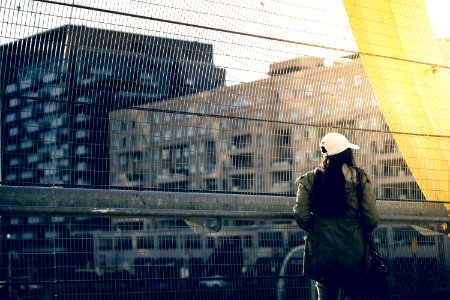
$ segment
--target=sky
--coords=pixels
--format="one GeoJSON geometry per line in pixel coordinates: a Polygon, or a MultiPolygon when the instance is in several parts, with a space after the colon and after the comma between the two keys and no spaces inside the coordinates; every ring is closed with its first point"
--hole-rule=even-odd
{"type": "MultiPolygon", "coordinates": [[[[271,63],[306,55],[318,56],[332,60],[344,55],[357,51],[342,1],[338,0],[194,0],[187,1],[173,0],[54,0],[60,3],[88,6],[103,10],[116,11],[141,17],[132,17],[96,11],[81,9],[29,0],[0,0],[0,44],[9,42],[48,29],[70,23],[102,28],[204,42],[214,44],[214,64],[227,69],[227,84],[230,85],[266,77],[271,63]],[[189,26],[157,21],[154,19],[169,20],[194,26],[189,26]],[[196,26],[203,26],[211,29],[202,29],[196,26]]],[[[450,37],[450,0],[425,0],[433,31],[436,39],[450,37]]]]}

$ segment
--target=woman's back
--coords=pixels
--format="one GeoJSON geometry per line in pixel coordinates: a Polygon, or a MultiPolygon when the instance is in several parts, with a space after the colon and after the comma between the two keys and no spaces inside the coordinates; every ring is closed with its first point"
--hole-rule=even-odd
{"type": "Polygon", "coordinates": [[[364,274],[367,268],[365,257],[366,249],[365,232],[371,232],[377,226],[379,218],[375,202],[373,187],[368,177],[363,170],[356,167],[353,160],[352,149],[359,149],[356,145],[349,143],[345,137],[336,133],[325,135],[320,144],[324,158],[320,167],[302,176],[298,180],[299,185],[296,202],[294,209],[295,218],[299,226],[308,232],[305,248],[304,265],[304,274],[318,282],[318,290],[323,292],[326,286],[332,287],[338,291],[340,287],[348,286],[354,279],[364,274]]]}

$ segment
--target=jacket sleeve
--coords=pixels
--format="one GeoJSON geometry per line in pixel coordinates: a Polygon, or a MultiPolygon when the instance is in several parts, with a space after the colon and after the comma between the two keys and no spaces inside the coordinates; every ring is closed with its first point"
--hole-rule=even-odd
{"type": "Polygon", "coordinates": [[[378,226],[380,218],[376,205],[376,202],[373,185],[366,174],[365,172],[362,178],[362,198],[361,209],[360,213],[361,213],[360,219],[361,225],[366,232],[371,232],[378,226]]]}
{"type": "Polygon", "coordinates": [[[311,211],[311,207],[310,196],[312,188],[311,180],[314,178],[314,174],[309,173],[302,176],[297,180],[299,183],[298,189],[296,197],[296,204],[293,209],[294,213],[294,217],[299,227],[307,232],[311,228],[313,221],[313,216],[311,211]]]}

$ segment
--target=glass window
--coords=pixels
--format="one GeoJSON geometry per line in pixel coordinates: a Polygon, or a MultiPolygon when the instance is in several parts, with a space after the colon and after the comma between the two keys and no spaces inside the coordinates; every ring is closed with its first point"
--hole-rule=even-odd
{"type": "Polygon", "coordinates": [[[308,151],[305,151],[305,159],[306,161],[310,161],[312,159],[312,155],[310,150],[306,150],[308,151]]]}
{"type": "Polygon", "coordinates": [[[33,217],[28,217],[28,224],[37,224],[42,223],[44,222],[44,218],[43,217],[31,216],[33,217]]]}
{"type": "Polygon", "coordinates": [[[20,115],[21,119],[26,119],[31,117],[32,115],[32,107],[26,107],[22,109],[20,115]]]}
{"type": "Polygon", "coordinates": [[[202,244],[201,237],[200,235],[187,235],[185,238],[185,248],[188,249],[200,249],[202,248],[202,244]]]}
{"type": "Polygon", "coordinates": [[[207,248],[211,249],[215,248],[215,238],[212,237],[208,237],[207,240],[207,248]]]}
{"type": "Polygon", "coordinates": [[[122,238],[117,238],[116,241],[115,250],[131,250],[132,248],[132,241],[131,237],[120,237],[122,238]]]}
{"type": "Polygon", "coordinates": [[[121,230],[124,231],[128,231],[132,230],[133,231],[138,230],[142,230],[143,228],[143,221],[127,221],[125,222],[120,222],[116,224],[116,227],[121,230]]]}
{"type": "Polygon", "coordinates": [[[290,89],[290,96],[293,100],[294,99],[297,97],[297,90],[295,88],[291,88],[293,89],[290,89]]]}
{"type": "Polygon", "coordinates": [[[291,120],[296,120],[297,118],[298,113],[297,112],[296,110],[292,110],[291,113],[291,120]]]}
{"type": "Polygon", "coordinates": [[[246,235],[242,238],[244,238],[244,247],[247,248],[252,248],[253,246],[253,236],[251,235],[246,235]]]}
{"type": "Polygon", "coordinates": [[[123,166],[127,165],[127,155],[125,154],[121,154],[119,157],[119,162],[121,166],[123,166]]]}
{"type": "Polygon", "coordinates": [[[310,130],[307,128],[304,129],[304,133],[303,135],[305,140],[307,140],[311,138],[310,134],[310,130]]]}
{"type": "Polygon", "coordinates": [[[7,85],[5,89],[5,92],[8,93],[12,93],[16,91],[17,91],[17,85],[15,84],[9,84],[11,85],[7,85]]]}
{"type": "Polygon", "coordinates": [[[166,124],[170,123],[171,119],[171,114],[169,113],[165,113],[164,116],[164,121],[166,124]]]}
{"type": "Polygon", "coordinates": [[[177,128],[176,131],[176,138],[181,138],[182,136],[182,128],[180,127],[181,128],[177,128]]]}
{"type": "Polygon", "coordinates": [[[343,78],[339,78],[337,81],[337,90],[339,91],[343,91],[345,87],[345,80],[343,78]]]}
{"type": "Polygon", "coordinates": [[[355,87],[359,87],[362,83],[362,76],[360,75],[355,75],[354,78],[354,85],[355,87]]]}
{"type": "Polygon", "coordinates": [[[170,236],[159,236],[158,240],[159,248],[159,249],[163,250],[170,249],[177,249],[177,247],[176,236],[172,235],[168,235],[170,236]]]}
{"type": "Polygon", "coordinates": [[[16,115],[13,113],[11,114],[6,115],[5,120],[5,122],[12,122],[16,120],[16,115]]]}
{"type": "Polygon", "coordinates": [[[140,236],[138,237],[137,238],[137,249],[153,249],[154,247],[154,238],[151,236],[140,236]]]}
{"type": "Polygon", "coordinates": [[[295,151],[294,154],[294,158],[296,162],[300,162],[301,156],[301,152],[299,151],[295,151]]]}
{"type": "Polygon", "coordinates": [[[357,109],[361,109],[363,106],[363,100],[361,98],[357,98],[356,100],[356,104],[355,104],[357,109]]]}
{"type": "Polygon", "coordinates": [[[258,145],[262,145],[263,141],[263,137],[262,134],[257,134],[256,139],[256,144],[258,145]]]}
{"type": "Polygon", "coordinates": [[[259,94],[258,93],[255,97],[256,99],[256,103],[260,104],[261,102],[262,104],[263,99],[261,95],[259,94]]]}
{"type": "Polygon", "coordinates": [[[53,216],[55,217],[51,217],[51,222],[55,223],[59,223],[67,221],[66,220],[66,218],[61,216],[53,216]]]}
{"type": "Polygon", "coordinates": [[[77,162],[76,169],[78,171],[84,171],[89,169],[89,167],[88,163],[84,162],[79,162],[78,164],[77,162]]]}
{"type": "Polygon", "coordinates": [[[282,248],[283,246],[283,237],[282,232],[259,232],[258,235],[259,243],[258,241],[258,246],[261,247],[282,248]]]}
{"type": "Polygon", "coordinates": [[[17,98],[12,98],[11,100],[10,98],[9,105],[10,107],[14,107],[19,105],[19,99],[17,98]]]}
{"type": "Polygon", "coordinates": [[[83,130],[77,130],[75,135],[77,139],[80,139],[84,138],[89,137],[89,131],[83,130]]]}
{"type": "Polygon", "coordinates": [[[35,235],[34,233],[30,232],[26,232],[22,233],[22,239],[27,240],[33,239],[35,235]]]}
{"type": "Polygon", "coordinates": [[[12,127],[14,128],[10,128],[9,133],[10,136],[14,136],[18,135],[19,129],[18,131],[18,127],[12,127]]]}
{"type": "Polygon", "coordinates": [[[112,250],[112,239],[110,238],[99,238],[98,243],[98,250],[112,250]]]}
{"type": "Polygon", "coordinates": [[[278,121],[285,121],[284,118],[284,113],[281,111],[279,111],[278,114],[278,121]]]}
{"type": "Polygon", "coordinates": [[[54,231],[46,231],[44,235],[45,239],[56,239],[58,236],[58,232],[54,231]]]}
{"type": "Polygon", "coordinates": [[[305,88],[305,96],[310,97],[314,96],[313,95],[313,90],[314,92],[312,84],[307,84],[305,88]]]}

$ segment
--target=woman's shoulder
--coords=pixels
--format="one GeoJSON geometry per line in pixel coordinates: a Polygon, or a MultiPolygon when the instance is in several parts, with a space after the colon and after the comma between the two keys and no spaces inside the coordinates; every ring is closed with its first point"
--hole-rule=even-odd
{"type": "Polygon", "coordinates": [[[321,172],[319,168],[317,168],[315,169],[310,171],[302,175],[296,179],[295,183],[298,184],[300,183],[304,185],[306,184],[311,185],[315,182],[314,181],[317,172],[321,172]]]}
{"type": "Polygon", "coordinates": [[[352,167],[349,166],[344,164],[342,167],[342,170],[346,180],[354,183],[358,183],[360,182],[364,183],[368,181],[369,181],[369,179],[366,173],[362,168],[354,166],[352,167]]]}

